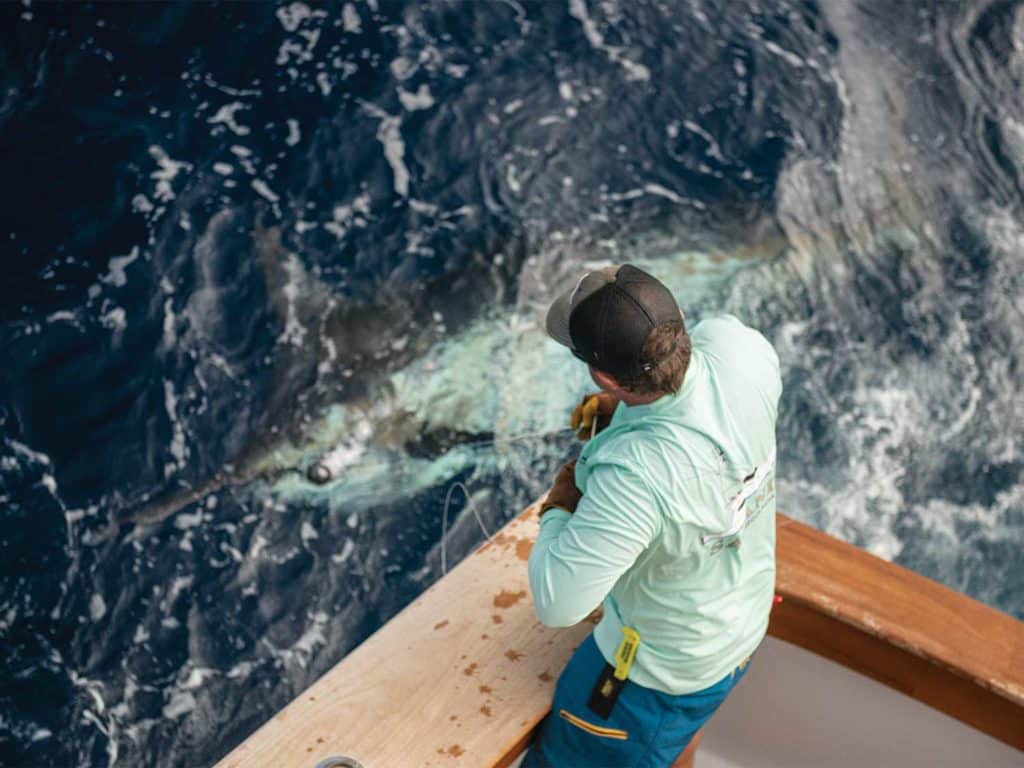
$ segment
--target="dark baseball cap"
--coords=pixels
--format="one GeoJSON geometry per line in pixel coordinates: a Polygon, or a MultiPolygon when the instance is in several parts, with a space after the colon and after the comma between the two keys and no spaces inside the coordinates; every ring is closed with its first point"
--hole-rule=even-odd
{"type": "Polygon", "coordinates": [[[555,300],[546,315],[546,331],[553,339],[569,348],[575,356],[596,368],[621,378],[634,377],[661,361],[643,359],[642,350],[648,335],[658,325],[682,319],[678,305],[668,288],[654,277],[633,265],[625,264],[588,272],[579,279],[574,288],[555,300]]]}

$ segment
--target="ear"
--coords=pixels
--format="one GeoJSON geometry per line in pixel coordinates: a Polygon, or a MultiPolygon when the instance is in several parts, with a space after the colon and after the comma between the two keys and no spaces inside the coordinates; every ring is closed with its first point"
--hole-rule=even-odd
{"type": "Polygon", "coordinates": [[[623,389],[616,379],[610,374],[594,367],[590,365],[590,371],[593,381],[603,390],[612,394],[616,394],[623,391],[623,389]]]}

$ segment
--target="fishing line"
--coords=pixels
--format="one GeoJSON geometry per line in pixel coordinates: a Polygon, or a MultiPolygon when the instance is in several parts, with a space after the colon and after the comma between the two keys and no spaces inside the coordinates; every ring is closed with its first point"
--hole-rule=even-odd
{"type": "Polygon", "coordinates": [[[467,502],[488,542],[494,537],[489,533],[475,504],[466,486],[461,481],[455,481],[449,488],[445,500],[442,523],[441,550],[441,561],[442,575],[447,575],[446,552],[447,525],[449,508],[453,494],[455,490],[461,488],[466,498],[467,502]]]}

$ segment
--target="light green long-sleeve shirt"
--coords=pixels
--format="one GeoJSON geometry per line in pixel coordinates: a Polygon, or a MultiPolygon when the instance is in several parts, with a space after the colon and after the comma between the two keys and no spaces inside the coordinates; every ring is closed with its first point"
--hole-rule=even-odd
{"type": "Polygon", "coordinates": [[[577,463],[575,480],[583,495],[574,515],[558,508],[546,512],[529,560],[530,585],[539,619],[550,627],[577,624],[603,601],[604,616],[593,634],[604,658],[611,663],[625,624],[640,632],[640,645],[629,676],[635,683],[671,694],[695,692],[716,683],[752,653],[765,634],[774,591],[775,565],[775,425],[782,386],[777,355],[764,337],[729,314],[700,322],[692,331],[693,354],[681,390],[647,405],[618,407],[609,426],[585,446],[577,463]]]}

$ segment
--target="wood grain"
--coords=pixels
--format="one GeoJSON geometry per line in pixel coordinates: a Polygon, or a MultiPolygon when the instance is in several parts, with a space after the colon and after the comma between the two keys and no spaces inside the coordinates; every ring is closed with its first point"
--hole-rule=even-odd
{"type": "Polygon", "coordinates": [[[401,612],[220,762],[221,768],[312,768],[325,757],[344,755],[360,760],[367,768],[494,765],[519,753],[550,707],[555,680],[574,649],[594,627],[587,621],[567,630],[551,630],[538,623],[529,592],[526,559],[538,528],[535,507],[530,508],[401,612]]]}
{"type": "MultiPolygon", "coordinates": [[[[387,624],[225,758],[219,768],[311,768],[328,755],[348,755],[370,768],[403,768],[414,766],[506,766],[520,753],[549,709],[555,680],[573,650],[592,629],[592,620],[564,630],[550,630],[537,623],[529,593],[526,559],[537,530],[535,507],[531,507],[387,624]]],[[[1024,744],[1024,624],[945,587],[780,515],[778,521],[778,591],[784,600],[774,611],[769,632],[874,678],[1023,750],[1024,744]]]]}
{"type": "Polygon", "coordinates": [[[777,526],[777,592],[838,621],[952,671],[1024,708],[1024,665],[1019,662],[1024,644],[1024,623],[938,583],[779,514],[777,526]]]}
{"type": "Polygon", "coordinates": [[[1018,749],[1024,749],[1024,666],[1020,658],[1024,642],[1024,623],[911,571],[881,559],[780,514],[777,524],[777,591],[784,601],[774,609],[768,633],[851,668],[952,716],[1018,749]]]}

